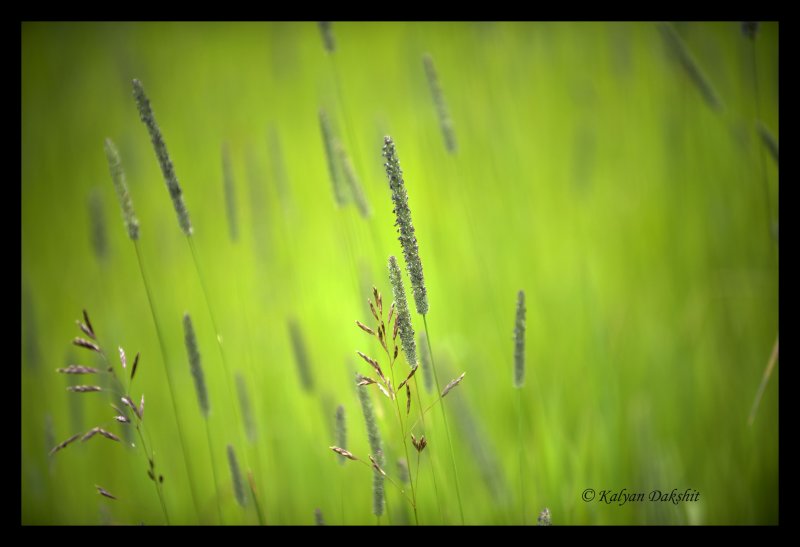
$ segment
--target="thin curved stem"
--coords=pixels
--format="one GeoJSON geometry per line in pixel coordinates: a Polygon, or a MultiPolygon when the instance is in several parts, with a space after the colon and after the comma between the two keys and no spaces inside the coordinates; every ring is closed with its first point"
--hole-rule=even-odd
{"type": "Polygon", "coordinates": [[[523,449],[522,424],[522,392],[521,388],[517,388],[517,393],[518,433],[518,451],[519,465],[520,485],[521,507],[521,518],[522,526],[526,524],[525,518],[526,512],[524,481],[523,449]]]}
{"type": "Polygon", "coordinates": [[[211,460],[212,474],[214,482],[216,494],[218,513],[220,524],[224,524],[221,507],[220,491],[216,468],[216,459],[213,451],[211,437],[210,427],[208,418],[204,418],[206,433],[208,448],[211,460]]]}
{"type": "Polygon", "coordinates": [[[168,387],[179,436],[180,448],[184,459],[186,471],[194,507],[199,520],[201,514],[199,508],[194,483],[190,470],[190,461],[187,455],[185,438],[180,422],[172,376],[168,365],[167,354],[161,327],[158,321],[151,290],[146,276],[138,240],[134,240],[134,245],[136,252],[138,264],[148,301],[151,314],[156,331],[167,380],[168,387]]]}
{"type": "MultiPolygon", "coordinates": [[[[447,438],[450,451],[451,460],[455,481],[457,497],[462,525],[465,524],[462,501],[461,499],[458,474],[454,454],[447,418],[443,402],[441,408],[447,438]]],[[[434,358],[431,346],[431,338],[429,332],[426,315],[422,315],[425,329],[431,365],[434,374],[434,378],[437,388],[437,392],[441,393],[441,390],[434,358]]]]}

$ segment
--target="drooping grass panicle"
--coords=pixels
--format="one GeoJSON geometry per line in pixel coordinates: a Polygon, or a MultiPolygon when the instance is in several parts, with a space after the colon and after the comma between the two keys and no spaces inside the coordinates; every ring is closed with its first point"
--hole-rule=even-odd
{"type": "Polygon", "coordinates": [[[710,81],[701,67],[690,51],[687,45],[672,25],[668,23],[659,23],[658,28],[667,47],[670,52],[682,67],[695,86],[701,94],[708,105],[714,110],[718,111],[722,110],[722,103],[710,81]]]}
{"type": "Polygon", "coordinates": [[[239,505],[242,507],[246,507],[246,497],[240,469],[233,446],[229,444],[227,447],[228,460],[231,474],[235,497],[239,505]]]}
{"type": "Polygon", "coordinates": [[[345,149],[337,138],[334,142],[334,147],[349,191],[354,200],[362,218],[367,219],[371,217],[371,210],[368,203],[361,184],[350,159],[345,149]]]}
{"type": "Polygon", "coordinates": [[[102,487],[98,485],[94,485],[97,491],[100,495],[113,500],[117,500],[117,497],[112,494],[108,491],[102,487]]]}
{"type": "Polygon", "coordinates": [[[779,163],[779,150],[778,141],[770,130],[761,121],[757,121],[757,129],[763,143],[777,164],[779,163]]]}
{"type": "Polygon", "coordinates": [[[248,441],[252,443],[256,442],[257,434],[257,429],[247,388],[246,380],[241,372],[236,372],[236,382],[237,392],[242,416],[248,441]]]}
{"type": "Polygon", "coordinates": [[[422,368],[425,390],[429,393],[433,392],[434,381],[431,363],[427,345],[427,336],[423,330],[419,335],[420,339],[419,341],[420,353],[420,363],[422,368]]]}
{"type": "Polygon", "coordinates": [[[290,320],[288,324],[293,350],[298,371],[303,389],[308,392],[312,392],[314,388],[314,380],[304,339],[299,326],[295,320],[290,320]]]}
{"type": "Polygon", "coordinates": [[[390,186],[398,230],[406,264],[414,295],[417,312],[422,315],[427,314],[429,308],[421,261],[419,255],[419,250],[408,204],[408,197],[394,142],[391,137],[387,136],[384,138],[383,155],[386,160],[384,165],[390,186]]]}
{"type": "Polygon", "coordinates": [[[128,190],[125,173],[123,169],[119,153],[111,139],[106,138],[104,142],[105,151],[113,184],[119,201],[125,223],[130,239],[134,241],[138,240],[139,234],[139,225],[135,213],[131,197],[128,190]]]}
{"type": "Polygon", "coordinates": [[[81,365],[70,365],[65,368],[59,368],[55,370],[58,372],[64,374],[95,374],[99,372],[99,369],[92,367],[85,366],[81,365]]]}
{"type": "Polygon", "coordinates": [[[396,308],[396,320],[402,347],[408,363],[412,367],[416,367],[417,361],[415,335],[411,321],[402,278],[402,274],[395,256],[390,256],[388,262],[389,277],[393,292],[393,296],[396,308]]]}
{"type": "Polygon", "coordinates": [[[181,230],[187,236],[191,236],[193,230],[187,209],[184,202],[181,189],[159,127],[153,114],[150,102],[144,91],[141,82],[137,79],[133,79],[133,93],[139,112],[141,121],[146,125],[170,195],[176,212],[181,230]]]}
{"type": "Polygon", "coordinates": [[[319,21],[319,27],[325,49],[328,53],[333,53],[335,50],[335,40],[333,35],[331,26],[331,22],[327,21],[319,21]]]}
{"type": "Polygon", "coordinates": [[[514,386],[518,388],[524,386],[525,366],[525,324],[526,318],[525,297],[524,290],[519,290],[517,297],[516,316],[514,334],[514,341],[515,345],[514,356],[514,386]]]}
{"type": "Polygon", "coordinates": [[[100,260],[104,260],[107,256],[108,252],[108,243],[107,239],[105,215],[103,207],[103,202],[101,194],[98,188],[93,188],[88,197],[88,206],[90,225],[91,227],[90,234],[92,246],[95,256],[100,260]]]}
{"type": "Polygon", "coordinates": [[[331,446],[330,449],[344,458],[349,459],[353,461],[358,461],[358,458],[351,453],[345,449],[340,447],[335,446],[331,446]]]}
{"type": "Polygon", "coordinates": [[[441,396],[443,398],[453,389],[459,385],[466,375],[464,371],[460,376],[450,381],[445,387],[442,391],[441,396]]]}
{"type": "Polygon", "coordinates": [[[452,120],[439,80],[432,56],[428,53],[423,54],[423,63],[426,75],[438,116],[446,147],[449,153],[455,153],[457,149],[455,133],[452,120]]]}
{"type": "Polygon", "coordinates": [[[81,437],[80,433],[73,435],[64,441],[63,441],[57,445],[51,450],[49,454],[52,455],[64,448],[75,441],[81,437]]]}
{"type": "Polygon", "coordinates": [[[229,235],[232,242],[238,241],[238,224],[236,202],[235,190],[233,172],[230,156],[230,146],[228,142],[224,142],[222,146],[223,179],[226,208],[229,230],[229,235]]]}
{"type": "Polygon", "coordinates": [[[208,394],[201,361],[201,357],[196,337],[191,318],[188,312],[184,314],[183,321],[185,343],[189,361],[191,373],[194,379],[195,388],[200,409],[204,417],[208,419],[210,408],[208,394]]]}
{"type": "Polygon", "coordinates": [[[80,337],[73,338],[73,344],[79,347],[82,347],[98,353],[102,353],[100,347],[96,344],[80,337]]]}
{"type": "Polygon", "coordinates": [[[328,114],[323,108],[320,108],[319,113],[320,126],[328,164],[329,172],[333,189],[334,196],[337,206],[342,207],[346,205],[349,201],[349,197],[345,184],[341,179],[338,158],[335,147],[335,139],[328,114]]]}
{"type": "MultiPolygon", "coordinates": [[[[357,387],[358,395],[364,417],[370,449],[377,462],[380,467],[384,467],[384,462],[381,438],[375,417],[372,404],[368,390],[363,387],[357,387]]],[[[383,515],[384,506],[384,478],[381,474],[377,472],[373,474],[373,513],[377,516],[383,515]]]]}
{"type": "Polygon", "coordinates": [[[68,392],[69,391],[79,393],[98,392],[103,391],[102,387],[93,385],[73,385],[66,388],[68,392]]]}
{"type": "MultiPolygon", "coordinates": [[[[336,422],[336,441],[338,446],[344,449],[347,449],[347,433],[345,415],[345,409],[343,405],[337,405],[335,420],[336,422]]],[[[339,460],[340,464],[344,464],[345,457],[340,457],[339,460]]]]}

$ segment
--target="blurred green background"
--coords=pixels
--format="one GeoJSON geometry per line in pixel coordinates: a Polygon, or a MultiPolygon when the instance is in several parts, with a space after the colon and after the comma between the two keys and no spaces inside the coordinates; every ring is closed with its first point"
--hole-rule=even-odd
{"type": "MultiPolygon", "coordinates": [[[[386,514],[378,521],[372,514],[371,471],[353,461],[341,467],[331,450],[335,405],[346,407],[349,450],[364,458],[369,449],[352,373],[369,373],[354,351],[378,355],[378,346],[353,324],[371,318],[365,301],[373,284],[391,301],[385,263],[400,251],[381,151],[384,134],[393,136],[405,177],[429,293],[431,343],[442,383],[466,370],[465,381],[445,399],[467,522],[474,524],[532,524],[546,506],[554,524],[764,524],[778,521],[778,369],[773,373],[751,427],[747,417],[778,333],[778,164],[761,145],[756,120],[778,135],[778,24],[762,24],[754,41],[744,37],[739,23],[678,23],[673,26],[718,96],[721,107],[714,110],[656,23],[333,23],[336,51],[326,53],[317,23],[22,24],[21,238],[21,508],[23,524],[162,524],[164,518],[141,451],[99,438],[47,455],[54,444],[99,424],[126,438],[103,393],[68,394],[66,385],[93,381],[55,373],[68,363],[95,364],[95,355],[70,344],[84,307],[113,362],[117,344],[142,355],[132,395],[146,394],[145,426],[155,449],[171,523],[219,523],[211,462],[183,342],[182,314],[192,313],[210,393],[212,442],[225,524],[257,524],[252,498],[244,509],[236,505],[225,449],[233,443],[243,468],[250,468],[267,524],[312,524],[318,507],[327,524],[414,523],[409,506],[389,483],[386,514]],[[196,249],[231,371],[245,377],[255,423],[253,440],[242,439],[200,282],[130,90],[133,77],[142,81],[169,149],[194,227],[196,249]],[[141,228],[140,245],[164,339],[191,468],[185,469],[163,361],[133,245],[127,237],[102,148],[107,136],[118,145],[141,228]],[[354,205],[336,207],[317,115],[324,107],[355,168],[374,214],[364,220],[354,205]],[[514,310],[519,288],[527,292],[527,381],[522,393],[522,436],[512,383],[514,310]],[[698,502],[605,504],[580,499],[585,489],[637,492],[699,490],[698,502]],[[454,125],[458,150],[448,154],[421,59],[431,53],[454,125]],[[221,149],[229,142],[240,238],[231,242],[226,216],[221,149]],[[301,386],[288,326],[294,322],[302,334],[314,389],[301,386]],[[520,495],[519,448],[523,451],[525,510],[520,495]],[[116,502],[97,495],[95,483],[114,493],[116,502]]],[[[420,523],[461,523],[439,409],[430,413],[418,490],[420,523]]],[[[390,475],[396,478],[400,436],[391,405],[373,391],[390,475]]],[[[422,318],[412,311],[415,330],[423,331],[422,318]]],[[[422,389],[425,405],[436,398],[422,389]]]]}

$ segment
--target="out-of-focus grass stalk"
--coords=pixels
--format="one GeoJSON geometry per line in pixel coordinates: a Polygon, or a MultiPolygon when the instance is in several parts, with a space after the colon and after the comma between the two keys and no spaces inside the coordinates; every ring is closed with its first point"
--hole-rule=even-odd
{"type": "Polygon", "coordinates": [[[146,274],[139,242],[139,225],[133,207],[118,151],[110,139],[105,140],[105,150],[112,178],[120,203],[129,237],[134,245],[141,278],[145,289],[152,318],[155,327],[163,364],[165,370],[170,398],[179,435],[180,448],[184,461],[192,499],[195,510],[199,520],[201,514],[198,503],[194,480],[192,476],[190,460],[188,456],[187,446],[176,401],[174,383],[171,370],[168,364],[167,353],[162,329],[158,320],[151,288],[146,274]]]}

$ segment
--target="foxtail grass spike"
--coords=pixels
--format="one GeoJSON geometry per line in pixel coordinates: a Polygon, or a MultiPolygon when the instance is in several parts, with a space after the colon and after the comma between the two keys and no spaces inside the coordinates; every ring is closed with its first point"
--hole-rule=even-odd
{"type": "Polygon", "coordinates": [[[427,344],[427,335],[423,330],[420,334],[419,346],[420,348],[420,362],[423,374],[425,390],[429,393],[433,392],[434,382],[431,362],[427,344]]]}
{"type": "MultiPolygon", "coordinates": [[[[362,387],[358,387],[357,391],[365,421],[370,449],[377,462],[380,467],[384,467],[384,462],[381,439],[374,413],[372,404],[368,390],[362,387]]],[[[384,478],[381,474],[377,472],[373,474],[373,513],[377,516],[383,515],[384,499],[384,478]]]]}
{"type": "Polygon", "coordinates": [[[378,451],[375,456],[375,459],[377,468],[373,474],[373,515],[380,516],[383,514],[385,502],[385,477],[380,471],[384,464],[383,451],[378,451]]]}
{"type": "Polygon", "coordinates": [[[246,496],[239,466],[234,449],[232,445],[227,445],[227,452],[234,490],[235,497],[239,505],[242,507],[246,507],[246,496]]]}
{"type": "Polygon", "coordinates": [[[290,321],[288,326],[297,367],[303,389],[308,392],[312,392],[314,388],[314,381],[306,346],[299,325],[294,321],[290,321]]]}
{"type": "Polygon", "coordinates": [[[189,314],[185,313],[183,319],[185,341],[191,372],[193,377],[199,406],[204,417],[208,418],[210,409],[208,395],[197,340],[191,319],[189,314]]]}
{"type": "Polygon", "coordinates": [[[342,207],[348,203],[349,199],[347,189],[341,179],[338,160],[335,148],[334,137],[327,112],[322,107],[319,111],[320,126],[328,162],[329,173],[330,175],[335,199],[337,206],[342,207]]]}
{"type": "Polygon", "coordinates": [[[242,416],[248,441],[252,443],[256,442],[257,430],[247,389],[246,381],[241,372],[236,372],[236,384],[238,397],[242,416]]]}
{"type": "Polygon", "coordinates": [[[106,138],[104,144],[105,151],[112,179],[122,212],[124,221],[127,228],[130,239],[134,241],[138,240],[139,234],[139,226],[128,189],[125,174],[118,151],[113,142],[108,138],[106,138]]]}
{"type": "Polygon", "coordinates": [[[417,361],[415,335],[411,321],[402,278],[402,274],[395,256],[390,256],[388,262],[389,277],[393,292],[393,296],[397,312],[396,319],[402,346],[408,363],[412,367],[416,367],[417,361]]]}
{"type": "Polygon", "coordinates": [[[525,323],[526,319],[525,296],[524,291],[520,290],[518,294],[516,310],[516,317],[514,333],[515,348],[514,355],[514,386],[518,388],[524,386],[525,366],[525,323]]]}
{"type": "Polygon", "coordinates": [[[238,241],[238,224],[235,191],[233,173],[230,157],[230,148],[229,143],[225,142],[222,148],[223,178],[224,186],[224,191],[229,230],[229,235],[232,242],[238,241]]]}
{"type": "Polygon", "coordinates": [[[340,141],[336,140],[334,145],[342,170],[343,174],[349,190],[355,202],[361,216],[365,219],[369,219],[371,215],[371,211],[362,187],[351,161],[340,141]]]}
{"type": "Polygon", "coordinates": [[[319,26],[322,37],[325,50],[329,53],[333,53],[335,50],[335,42],[331,26],[331,22],[327,21],[320,21],[319,26]]]}
{"type": "Polygon", "coordinates": [[[423,55],[423,62],[426,75],[438,116],[446,147],[448,152],[452,154],[456,152],[457,148],[455,133],[452,120],[439,81],[437,72],[432,57],[427,53],[423,55]]]}
{"type": "Polygon", "coordinates": [[[717,111],[722,110],[722,103],[713,87],[711,83],[681,37],[671,24],[661,22],[658,26],[662,36],[670,52],[681,65],[710,108],[717,111]]]}
{"type": "Polygon", "coordinates": [[[386,160],[384,165],[387,175],[394,205],[394,211],[396,215],[399,236],[414,295],[417,312],[422,315],[426,315],[429,308],[421,261],[419,255],[419,250],[408,204],[408,198],[402,173],[396,152],[395,145],[391,137],[387,136],[384,139],[383,155],[386,160]]]}
{"type": "Polygon", "coordinates": [[[88,209],[91,228],[90,234],[91,238],[92,246],[95,255],[99,260],[103,260],[107,257],[108,251],[108,244],[106,230],[106,224],[102,198],[98,188],[94,188],[90,193],[88,199],[88,209]]]}
{"type": "MultiPolygon", "coordinates": [[[[336,411],[336,441],[338,446],[344,449],[347,449],[347,434],[345,416],[345,409],[343,405],[338,405],[336,411]]],[[[339,460],[340,464],[345,464],[345,458],[340,456],[339,460]]]]}
{"type": "Polygon", "coordinates": [[[152,111],[149,100],[145,93],[141,83],[138,79],[133,79],[133,92],[139,112],[141,121],[146,125],[170,195],[176,212],[181,230],[187,236],[191,236],[193,230],[187,209],[183,200],[182,191],[177,179],[172,162],[170,158],[160,130],[152,111]]]}
{"type": "Polygon", "coordinates": [[[765,146],[777,164],[779,163],[779,148],[778,143],[774,136],[770,131],[760,120],[757,124],[757,128],[762,141],[765,146]]]}

